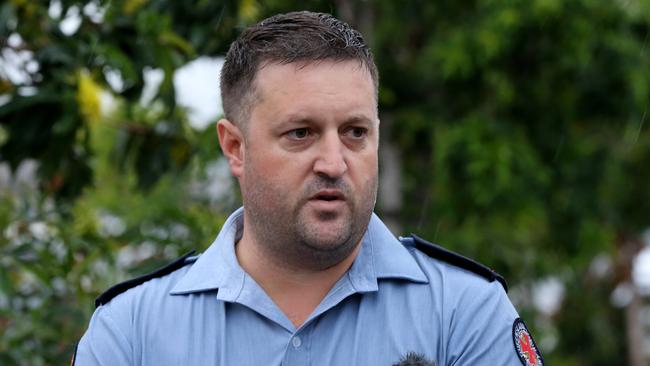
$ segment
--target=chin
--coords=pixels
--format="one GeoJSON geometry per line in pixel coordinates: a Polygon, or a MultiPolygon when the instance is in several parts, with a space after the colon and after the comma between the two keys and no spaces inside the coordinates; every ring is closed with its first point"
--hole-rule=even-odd
{"type": "Polygon", "coordinates": [[[355,221],[349,207],[343,210],[329,211],[317,211],[305,210],[296,218],[297,230],[302,232],[302,237],[307,244],[315,249],[326,251],[338,250],[340,247],[349,246],[355,231],[353,225],[355,221]]]}
{"type": "Polygon", "coordinates": [[[346,245],[350,241],[351,231],[349,226],[345,225],[328,225],[328,227],[322,228],[323,224],[317,225],[322,227],[313,227],[305,236],[305,241],[315,248],[326,251],[335,250],[346,245]]]}

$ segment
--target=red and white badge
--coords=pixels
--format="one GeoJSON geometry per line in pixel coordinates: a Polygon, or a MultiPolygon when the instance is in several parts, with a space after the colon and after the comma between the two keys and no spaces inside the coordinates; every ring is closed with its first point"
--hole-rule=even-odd
{"type": "Polygon", "coordinates": [[[524,322],[518,317],[514,322],[512,327],[514,346],[518,356],[524,366],[543,366],[543,360],[541,354],[524,322]]]}

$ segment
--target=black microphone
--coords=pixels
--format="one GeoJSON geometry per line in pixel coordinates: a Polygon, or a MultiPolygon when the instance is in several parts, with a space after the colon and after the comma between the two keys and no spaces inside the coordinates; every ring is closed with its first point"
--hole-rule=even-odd
{"type": "Polygon", "coordinates": [[[398,363],[393,364],[393,366],[436,366],[436,362],[428,360],[421,354],[418,354],[414,352],[410,352],[405,355],[407,356],[402,357],[398,363]]]}

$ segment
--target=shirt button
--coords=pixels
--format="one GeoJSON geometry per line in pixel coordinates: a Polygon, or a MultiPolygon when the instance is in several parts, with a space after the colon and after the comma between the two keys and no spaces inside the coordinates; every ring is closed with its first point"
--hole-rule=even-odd
{"type": "Polygon", "coordinates": [[[295,336],[292,340],[292,344],[294,347],[295,348],[299,348],[301,346],[302,342],[300,338],[301,337],[295,336]]]}

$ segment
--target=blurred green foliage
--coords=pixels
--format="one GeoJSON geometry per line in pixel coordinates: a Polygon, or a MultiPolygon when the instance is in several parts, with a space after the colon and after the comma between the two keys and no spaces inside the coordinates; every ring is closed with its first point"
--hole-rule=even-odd
{"type": "MultiPolygon", "coordinates": [[[[13,82],[3,73],[1,94],[11,97],[0,109],[0,129],[6,136],[0,145],[0,159],[11,167],[10,181],[0,189],[0,262],[0,364],[64,364],[68,360],[93,311],[93,299],[112,284],[142,273],[192,249],[202,250],[208,246],[235,200],[215,202],[197,189],[208,184],[207,170],[220,155],[213,129],[197,132],[189,126],[185,111],[177,106],[172,81],[175,70],[201,54],[219,54],[225,51],[236,25],[236,4],[206,2],[132,1],[92,2],[103,14],[101,20],[85,1],[61,1],[61,16],[51,16],[46,3],[11,1],[0,4],[0,23],[4,28],[0,37],[7,41],[12,34],[19,34],[23,42],[14,42],[14,52],[28,52],[39,67],[20,83],[13,82]],[[144,85],[143,72],[149,69],[162,69],[164,78],[156,94],[146,103],[141,102],[144,85]],[[72,36],[62,33],[58,25],[72,9],[81,13],[81,26],[72,36]],[[38,163],[37,175],[27,180],[20,177],[29,159],[38,163]],[[110,74],[118,74],[122,82],[116,89],[108,82],[110,74]],[[101,111],[106,94],[115,106],[107,111],[101,111]]],[[[2,41],[4,50],[13,47],[2,41]]]]}
{"type": "Polygon", "coordinates": [[[199,56],[224,55],[230,42],[243,27],[276,12],[305,8],[335,13],[363,30],[372,45],[381,74],[380,111],[386,133],[402,153],[403,208],[399,212],[403,227],[492,266],[510,280],[512,298],[535,332],[549,365],[612,365],[627,359],[623,312],[609,301],[614,288],[630,279],[629,252],[639,251],[642,232],[650,226],[650,133],[647,122],[650,97],[650,1],[531,0],[415,1],[206,1],[136,0],[40,2],[13,0],[0,4],[0,38],[3,52],[27,52],[39,68],[25,68],[26,80],[17,82],[0,71],[0,95],[7,99],[0,107],[0,161],[11,168],[10,180],[0,187],[0,364],[48,365],[66,363],[92,312],[94,297],[113,283],[141,273],[188,250],[206,248],[237,201],[235,192],[217,202],[202,193],[220,156],[213,130],[199,131],[190,128],[185,111],[177,105],[172,81],[175,70],[199,56]],[[565,288],[559,310],[545,314],[532,301],[541,280],[558,280],[565,288]],[[143,102],[144,70],[161,69],[165,77],[153,99],[143,102]],[[77,11],[82,23],[73,35],[63,34],[58,26],[66,15],[77,11]],[[21,179],[31,161],[37,163],[37,179],[21,179]],[[593,272],[594,258],[606,258],[607,271],[593,272]],[[101,99],[109,93],[116,107],[107,112],[101,99]],[[118,73],[123,85],[111,85],[109,76],[118,73]],[[58,17],[51,3],[62,5],[58,17]],[[23,42],[8,42],[17,33],[23,42]]]}

